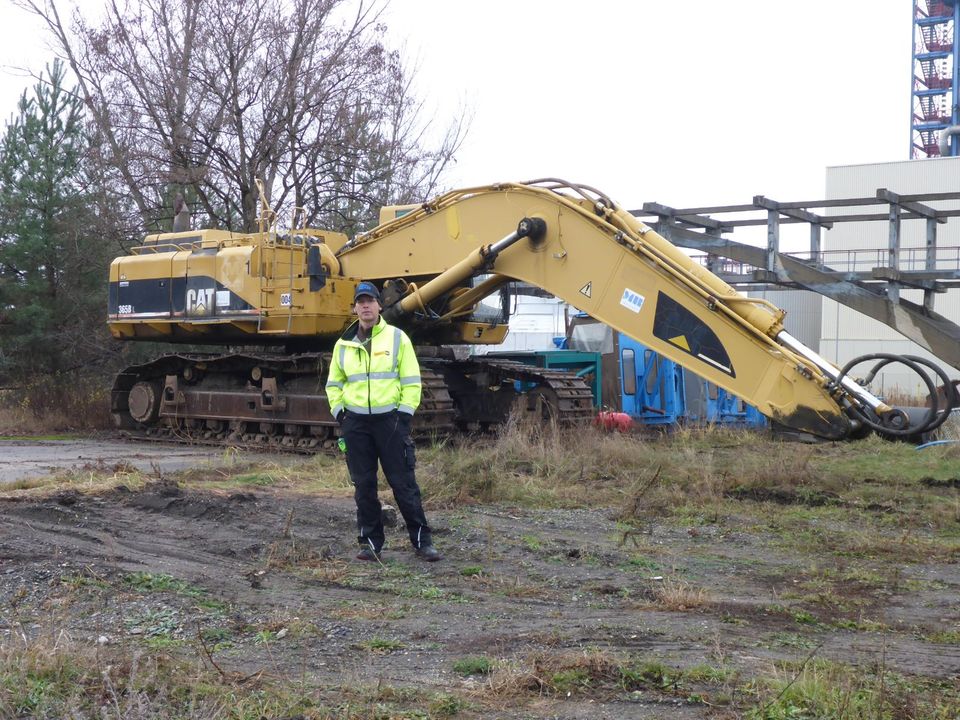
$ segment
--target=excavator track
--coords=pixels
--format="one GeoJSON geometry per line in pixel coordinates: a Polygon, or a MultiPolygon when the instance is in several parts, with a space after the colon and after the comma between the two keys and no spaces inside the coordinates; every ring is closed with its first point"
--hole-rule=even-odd
{"type": "Polygon", "coordinates": [[[449,392],[457,407],[457,426],[464,431],[487,430],[506,422],[511,416],[528,424],[543,425],[553,423],[568,425],[591,421],[595,414],[594,401],[590,388],[582,378],[567,372],[541,368],[511,360],[476,357],[463,361],[429,361],[432,368],[445,378],[449,392]]]}
{"type": "MultiPolygon", "coordinates": [[[[269,450],[309,454],[335,450],[340,429],[330,414],[324,390],[330,359],[329,352],[285,356],[265,354],[169,354],[148,363],[127,368],[117,376],[111,395],[111,410],[115,424],[124,437],[160,442],[232,447],[244,450],[269,450]]],[[[477,359],[454,361],[425,358],[421,360],[422,398],[411,429],[416,437],[443,436],[460,431],[491,430],[514,416],[530,424],[589,422],[593,415],[592,394],[582,379],[564,372],[533,367],[515,361],[477,359]]]]}
{"type": "MultiPolygon", "coordinates": [[[[117,376],[111,395],[111,410],[116,427],[127,437],[159,441],[310,453],[335,448],[340,429],[330,414],[324,390],[330,359],[330,353],[310,353],[289,356],[244,354],[226,355],[187,354],[166,355],[146,364],[129,367],[117,376]]],[[[412,428],[415,435],[446,434],[453,425],[454,407],[442,378],[423,368],[422,400],[412,428]]]]}

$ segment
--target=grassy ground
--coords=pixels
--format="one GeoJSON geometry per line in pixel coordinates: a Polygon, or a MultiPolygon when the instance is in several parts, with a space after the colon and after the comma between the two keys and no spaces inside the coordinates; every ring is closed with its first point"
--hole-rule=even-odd
{"type": "MultiPolygon", "coordinates": [[[[672,717],[777,719],[934,720],[960,717],[958,669],[894,658],[894,645],[956,659],[960,625],[954,602],[958,578],[949,572],[960,555],[960,444],[923,449],[873,439],[847,444],[801,445],[731,431],[685,432],[658,439],[584,432],[522,432],[514,427],[499,437],[420,447],[418,472],[429,512],[448,526],[447,546],[463,538],[461,553],[445,560],[445,575],[430,576],[395,560],[373,569],[293,540],[290,515],[256,553],[257,573],[285,573],[341,592],[350,600],[326,608],[327,616],[345,624],[410,617],[411,607],[430,602],[440,617],[449,608],[496,620],[484,598],[574,612],[558,598],[587,593],[590,611],[611,618],[574,643],[562,629],[540,631],[523,647],[432,648],[419,636],[375,630],[352,642],[350,651],[387,664],[411,653],[443,652],[448,682],[340,682],[291,662],[245,663],[242,659],[270,657],[291,637],[305,644],[330,642],[316,617],[261,612],[253,622],[212,590],[171,574],[94,567],[47,579],[57,592],[37,592],[48,608],[88,608],[87,600],[108,595],[165,601],[127,616],[127,641],[82,642],[29,608],[35,587],[6,595],[0,638],[0,717],[238,718],[672,717]],[[637,624],[654,623],[692,640],[703,660],[665,659],[605,633],[621,614],[637,624]],[[609,518],[609,539],[579,546],[564,518],[609,518]],[[882,648],[866,665],[850,658],[843,646],[867,641],[882,648]],[[690,627],[712,623],[718,629],[714,638],[689,635],[690,627]],[[776,585],[773,600],[748,597],[747,590],[776,585]],[[193,632],[185,630],[184,607],[198,619],[193,632]],[[745,576],[742,590],[715,578],[745,576]],[[920,597],[904,621],[898,605],[920,597]]],[[[159,479],[119,466],[103,474],[81,473],[21,484],[4,495],[19,506],[75,495],[102,502],[121,484],[127,493],[164,483],[226,498],[253,492],[350,500],[349,484],[340,458],[305,459],[276,458],[211,471],[203,467],[159,479]]]]}

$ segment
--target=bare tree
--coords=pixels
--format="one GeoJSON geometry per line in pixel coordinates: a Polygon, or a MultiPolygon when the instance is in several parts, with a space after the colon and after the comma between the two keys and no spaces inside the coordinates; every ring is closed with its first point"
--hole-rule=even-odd
{"type": "Polygon", "coordinates": [[[179,193],[213,225],[234,229],[253,229],[258,207],[256,178],[263,178],[274,207],[283,213],[293,206],[306,207],[308,221],[351,231],[369,224],[376,205],[420,199],[434,192],[466,129],[460,117],[428,148],[430,127],[410,86],[412,72],[383,43],[382,7],[360,0],[149,0],[121,5],[122,0],[107,0],[105,20],[91,26],[76,11],[67,26],[53,0],[13,0],[46,20],[62,55],[74,72],[94,125],[103,172],[114,191],[134,209],[147,227],[169,227],[174,198],[179,193]]]}

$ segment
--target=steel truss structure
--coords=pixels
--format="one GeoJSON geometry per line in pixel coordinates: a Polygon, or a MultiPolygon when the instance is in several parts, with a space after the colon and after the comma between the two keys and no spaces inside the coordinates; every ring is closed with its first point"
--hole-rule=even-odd
{"type": "Polygon", "coordinates": [[[902,195],[881,187],[873,197],[791,202],[779,202],[757,195],[751,204],[704,207],[674,208],[656,203],[645,203],[641,209],[630,211],[676,245],[702,252],[705,265],[730,284],[745,289],[777,286],[810,290],[852,308],[891,327],[947,363],[960,370],[960,325],[934,311],[934,297],[960,285],[960,247],[943,247],[938,244],[938,228],[951,218],[960,217],[960,192],[948,192],[902,195]],[[843,222],[887,222],[889,229],[886,249],[824,251],[821,246],[822,230],[843,222]],[[810,225],[809,251],[783,254],[780,249],[780,226],[799,223],[810,225]],[[740,227],[767,226],[767,246],[761,248],[722,237],[740,227]],[[901,223],[914,220],[924,221],[926,231],[924,248],[902,248],[901,223]],[[900,296],[903,289],[922,290],[922,303],[915,303],[900,296]],[[856,212],[871,207],[886,206],[886,212],[856,212]],[[814,211],[831,207],[837,214],[824,215],[814,211]],[[712,217],[735,214],[740,217],[724,219],[712,217]],[[931,202],[950,207],[930,207],[931,202]]]}

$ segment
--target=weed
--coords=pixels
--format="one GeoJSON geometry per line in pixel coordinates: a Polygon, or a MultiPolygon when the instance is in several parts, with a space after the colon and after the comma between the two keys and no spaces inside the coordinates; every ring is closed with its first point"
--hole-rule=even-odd
{"type": "Polygon", "coordinates": [[[840,629],[854,630],[861,632],[882,632],[888,630],[888,626],[881,622],[863,618],[857,619],[838,619],[832,623],[833,627],[840,629]]]}
{"type": "Polygon", "coordinates": [[[217,627],[204,628],[200,633],[201,644],[206,652],[211,653],[219,652],[230,648],[234,646],[234,634],[229,628],[217,627]]]}
{"type": "Polygon", "coordinates": [[[493,696],[509,697],[533,691],[541,695],[596,694],[613,690],[628,691],[652,689],[670,695],[678,690],[683,673],[669,668],[660,663],[643,661],[633,658],[625,658],[600,650],[588,650],[578,653],[562,652],[554,654],[541,652],[520,660],[498,662],[489,674],[487,688],[493,696]]]}
{"type": "Polygon", "coordinates": [[[941,630],[927,635],[923,635],[923,639],[929,642],[939,644],[960,645],[960,630],[941,630]]]}
{"type": "Polygon", "coordinates": [[[378,637],[374,637],[369,640],[359,643],[356,647],[363,649],[376,654],[388,654],[400,650],[404,648],[404,644],[397,640],[378,637]]]}
{"type": "Polygon", "coordinates": [[[646,557],[638,555],[633,555],[628,561],[629,566],[638,570],[645,572],[657,572],[660,568],[659,564],[655,561],[646,557]]]}
{"type": "Polygon", "coordinates": [[[212,615],[223,615],[227,613],[230,607],[229,604],[222,601],[207,597],[201,597],[196,601],[196,605],[199,609],[203,610],[212,615]]]}
{"type": "Polygon", "coordinates": [[[183,646],[160,636],[134,649],[123,645],[90,648],[73,643],[65,633],[55,632],[16,644],[0,643],[0,717],[61,718],[99,717],[138,718],[232,718],[236,720],[289,716],[329,717],[326,713],[312,712],[320,708],[301,693],[265,683],[238,683],[233,675],[216,672],[197,657],[187,657],[170,649],[183,646]]]}
{"type": "Polygon", "coordinates": [[[635,662],[621,665],[618,669],[620,686],[625,690],[633,690],[651,686],[660,689],[665,689],[677,686],[683,673],[672,669],[658,662],[635,662]]]}
{"type": "Polygon", "coordinates": [[[524,535],[520,537],[520,541],[526,549],[532,552],[537,552],[543,549],[542,541],[535,536],[529,535],[524,535]]]}
{"type": "Polygon", "coordinates": [[[425,587],[420,587],[415,589],[412,594],[417,597],[427,600],[443,600],[448,598],[446,591],[441,588],[434,586],[427,586],[425,587]]]}
{"type": "Polygon", "coordinates": [[[158,650],[168,649],[181,646],[185,644],[185,640],[166,634],[159,634],[147,637],[145,642],[147,646],[153,649],[158,650]]]}
{"type": "Polygon", "coordinates": [[[254,642],[259,645],[267,645],[273,642],[276,638],[276,633],[269,629],[261,629],[256,632],[254,636],[254,642]]]}
{"type": "Polygon", "coordinates": [[[434,696],[429,702],[428,707],[431,717],[453,717],[459,714],[468,708],[469,704],[463,699],[455,695],[447,693],[441,693],[434,696]]]}
{"type": "Polygon", "coordinates": [[[453,667],[454,671],[462,675],[485,675],[489,673],[493,667],[493,663],[490,658],[483,656],[469,657],[462,658],[454,662],[453,667]]]}
{"type": "Polygon", "coordinates": [[[704,682],[712,684],[722,684],[727,683],[735,679],[737,675],[736,671],[730,668],[702,664],[687,668],[682,672],[685,679],[691,682],[704,682]]]}
{"type": "Polygon", "coordinates": [[[390,605],[384,605],[353,601],[345,601],[343,605],[332,612],[335,617],[350,620],[360,619],[364,620],[377,619],[402,619],[409,614],[411,606],[405,603],[390,605]]]}
{"type": "Polygon", "coordinates": [[[713,603],[706,589],[692,587],[685,581],[674,576],[667,576],[654,590],[654,594],[660,607],[668,610],[685,611],[707,607],[713,603]]]}
{"type": "Polygon", "coordinates": [[[268,486],[275,484],[277,479],[274,475],[267,473],[251,473],[249,474],[239,475],[232,477],[232,482],[241,485],[268,486]]]}
{"type": "Polygon", "coordinates": [[[461,568],[459,572],[461,576],[468,577],[474,577],[483,575],[483,568],[480,566],[467,566],[462,568],[461,568]]]}
{"type": "Polygon", "coordinates": [[[109,590],[111,586],[109,583],[92,573],[92,571],[86,570],[78,573],[65,575],[60,578],[60,582],[65,586],[74,591],[84,588],[93,588],[99,590],[109,590]]]}
{"type": "Polygon", "coordinates": [[[178,612],[171,608],[162,607],[154,610],[149,610],[142,614],[125,620],[125,624],[128,628],[130,633],[136,635],[141,635],[147,638],[172,637],[180,632],[181,624],[178,612]]]}
{"type": "Polygon", "coordinates": [[[941,720],[957,717],[960,710],[960,701],[954,691],[946,690],[928,682],[910,679],[890,672],[865,672],[844,665],[822,662],[804,662],[799,669],[784,667],[776,672],[764,685],[755,687],[759,702],[744,715],[750,720],[792,720],[796,718],[845,718],[851,720],[894,720],[898,718],[925,718],[941,720]]]}
{"type": "Polygon", "coordinates": [[[770,647],[781,647],[805,649],[815,648],[817,644],[815,640],[795,633],[787,632],[779,632],[773,634],[768,640],[770,647]]]}
{"type": "Polygon", "coordinates": [[[144,572],[135,572],[124,577],[124,583],[132,589],[142,593],[152,593],[167,592],[192,597],[202,597],[206,592],[184,581],[165,574],[156,574],[144,572]]]}
{"type": "Polygon", "coordinates": [[[562,670],[553,674],[549,679],[549,683],[554,692],[570,695],[573,691],[590,687],[592,683],[592,679],[590,674],[586,668],[572,668],[562,670]]]}

